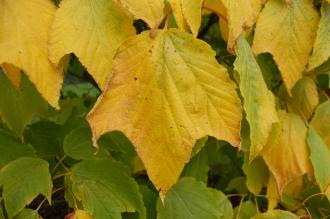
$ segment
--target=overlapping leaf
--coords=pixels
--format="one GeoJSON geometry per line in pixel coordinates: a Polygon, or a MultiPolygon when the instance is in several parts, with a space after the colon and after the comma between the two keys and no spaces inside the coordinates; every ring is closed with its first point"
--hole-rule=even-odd
{"type": "Polygon", "coordinates": [[[47,162],[43,160],[35,158],[29,158],[23,157],[11,162],[0,170],[0,184],[3,188],[3,196],[5,205],[9,218],[12,218],[20,212],[28,204],[40,194],[44,195],[50,203],[51,197],[52,186],[51,177],[49,171],[49,166],[47,162]]]}
{"type": "Polygon", "coordinates": [[[319,106],[316,110],[313,118],[311,122],[311,125],[320,136],[328,147],[330,148],[330,104],[330,100],[329,100],[319,105],[319,106]]]}
{"type": "Polygon", "coordinates": [[[35,84],[37,89],[48,102],[54,107],[58,107],[58,101],[62,84],[63,78],[60,66],[57,70],[48,60],[48,50],[47,46],[48,38],[48,33],[56,11],[55,5],[49,0],[31,0],[27,1],[23,0],[17,0],[13,1],[9,0],[0,0],[0,7],[0,64],[11,64],[22,70],[28,75],[30,80],[35,84]]]}
{"type": "Polygon", "coordinates": [[[154,37],[150,37],[150,32],[145,32],[140,35],[125,42],[119,50],[114,62],[114,73],[108,90],[102,95],[94,109],[88,117],[91,126],[96,140],[102,134],[108,131],[121,130],[133,143],[146,168],[150,178],[155,185],[165,193],[176,181],[180,174],[185,163],[189,160],[192,148],[196,140],[208,135],[227,141],[236,146],[240,144],[240,132],[241,110],[240,101],[235,90],[235,85],[229,78],[225,68],[218,64],[214,57],[214,53],[208,45],[188,34],[174,29],[157,31],[154,37]]]}
{"type": "Polygon", "coordinates": [[[328,3],[324,1],[321,8],[321,18],[318,31],[316,40],[314,46],[312,55],[309,62],[309,69],[312,69],[319,66],[326,61],[327,61],[330,56],[330,33],[329,35],[330,29],[330,2],[328,3]]]}
{"type": "Polygon", "coordinates": [[[164,17],[164,13],[165,1],[163,0],[138,0],[140,1],[132,0],[115,0],[118,2],[134,15],[135,18],[144,20],[148,24],[150,28],[157,28],[158,26],[161,22],[164,17]]]}
{"type": "Polygon", "coordinates": [[[50,33],[49,49],[50,53],[50,60],[54,63],[58,64],[63,56],[70,53],[74,53],[92,76],[98,84],[101,89],[103,89],[110,77],[112,65],[112,60],[119,45],[130,36],[134,35],[135,31],[133,25],[133,19],[121,8],[112,0],[90,1],[92,0],[62,0],[60,7],[57,11],[50,33]]]}
{"type": "Polygon", "coordinates": [[[21,70],[14,66],[13,65],[4,63],[1,67],[8,78],[16,88],[17,89],[21,88],[20,87],[21,79],[21,70]]]}
{"type": "Polygon", "coordinates": [[[272,142],[266,146],[266,150],[263,157],[270,170],[273,174],[275,178],[278,188],[281,194],[284,187],[290,182],[306,173],[310,173],[309,153],[306,141],[307,129],[305,125],[303,120],[298,116],[294,114],[283,112],[285,111],[279,111],[280,125],[281,129],[277,139],[272,142]]]}
{"type": "Polygon", "coordinates": [[[237,42],[236,51],[237,57],[235,63],[234,62],[235,69],[239,74],[240,80],[239,84],[241,93],[244,99],[244,108],[247,120],[250,126],[250,138],[251,142],[250,151],[250,160],[252,160],[261,152],[267,141],[272,128],[272,124],[278,122],[278,117],[275,108],[275,102],[273,94],[269,91],[263,78],[262,73],[254,57],[250,47],[242,35],[237,42]]]}
{"type": "Polygon", "coordinates": [[[256,26],[256,30],[253,45],[254,52],[258,54],[268,52],[272,54],[278,66],[285,84],[290,94],[290,92],[294,85],[302,76],[308,62],[316,34],[315,35],[318,25],[319,17],[312,0],[292,0],[290,4],[286,4],[285,1],[279,0],[269,0],[261,13],[256,26]]]}

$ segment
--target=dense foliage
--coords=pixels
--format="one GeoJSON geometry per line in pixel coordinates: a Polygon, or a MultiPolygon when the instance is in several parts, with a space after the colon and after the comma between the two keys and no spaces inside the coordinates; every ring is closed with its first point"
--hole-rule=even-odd
{"type": "Polygon", "coordinates": [[[330,218],[330,0],[100,0],[0,0],[0,219],[23,219],[49,218],[84,219],[157,218],[161,219],[330,218]]]}

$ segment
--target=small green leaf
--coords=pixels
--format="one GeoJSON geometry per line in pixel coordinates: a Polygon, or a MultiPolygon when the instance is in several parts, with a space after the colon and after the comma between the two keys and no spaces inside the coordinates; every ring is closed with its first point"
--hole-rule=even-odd
{"type": "Polygon", "coordinates": [[[241,206],[237,206],[234,210],[234,218],[237,219],[249,219],[253,217],[253,216],[257,214],[258,210],[256,206],[253,202],[249,201],[248,201],[241,203],[241,206]]]}
{"type": "Polygon", "coordinates": [[[319,185],[322,192],[326,190],[330,183],[330,173],[329,169],[330,165],[330,150],[325,143],[318,133],[311,127],[309,127],[308,132],[308,139],[307,139],[310,150],[310,158],[313,166],[315,178],[319,185]]]}
{"type": "Polygon", "coordinates": [[[3,196],[5,205],[9,218],[12,218],[16,215],[28,204],[35,198],[40,194],[44,195],[50,203],[51,199],[51,195],[52,187],[51,176],[49,172],[49,166],[47,162],[43,160],[35,158],[29,158],[23,157],[11,162],[1,169],[0,174],[0,184],[3,188],[3,196]]]}
{"type": "Polygon", "coordinates": [[[215,189],[211,189],[211,188],[209,189],[215,200],[215,204],[217,205],[217,209],[222,213],[222,216],[218,219],[232,219],[234,214],[233,208],[231,203],[223,193],[215,189]]]}
{"type": "Polygon", "coordinates": [[[36,157],[35,152],[33,148],[29,145],[20,143],[14,138],[13,137],[8,135],[0,130],[0,169],[5,165],[11,161],[12,161],[21,157],[36,157]]]}
{"type": "Polygon", "coordinates": [[[298,219],[298,216],[290,212],[281,210],[271,210],[265,213],[259,214],[251,218],[254,219],[298,219]]]}
{"type": "Polygon", "coordinates": [[[194,177],[197,181],[201,181],[202,182],[207,183],[208,173],[209,169],[208,162],[208,155],[206,150],[204,149],[203,149],[196,155],[195,155],[185,167],[181,175],[185,177],[194,177]]]}
{"type": "Polygon", "coordinates": [[[86,211],[98,219],[107,219],[111,218],[116,219],[121,219],[121,212],[132,212],[137,211],[141,219],[146,218],[146,212],[140,192],[139,194],[138,186],[134,180],[129,175],[128,169],[119,162],[108,159],[96,159],[94,160],[85,160],[73,167],[70,177],[72,184],[72,190],[75,196],[82,202],[85,211],[86,211]]]}
{"type": "Polygon", "coordinates": [[[40,219],[40,218],[37,211],[30,209],[23,209],[18,215],[13,218],[16,219],[40,219]]]}
{"type": "Polygon", "coordinates": [[[226,200],[224,195],[219,191],[212,189],[208,189],[204,183],[196,181],[194,178],[182,178],[179,182],[172,187],[166,195],[165,198],[164,205],[162,206],[158,205],[158,219],[217,219],[227,216],[225,215],[228,211],[228,200],[226,200]]]}
{"type": "Polygon", "coordinates": [[[244,156],[245,160],[243,165],[242,168],[247,177],[246,184],[249,191],[256,195],[258,195],[261,191],[263,187],[267,185],[268,181],[268,178],[269,174],[268,169],[263,159],[260,157],[257,158],[250,163],[249,164],[248,157],[249,156],[244,156]]]}

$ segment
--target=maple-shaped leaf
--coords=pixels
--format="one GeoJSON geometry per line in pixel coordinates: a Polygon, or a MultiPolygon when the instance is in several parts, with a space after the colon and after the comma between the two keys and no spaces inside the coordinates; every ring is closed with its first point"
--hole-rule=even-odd
{"type": "Polygon", "coordinates": [[[1,169],[0,174],[0,185],[3,189],[3,195],[5,207],[8,214],[9,218],[12,218],[20,212],[27,205],[36,198],[40,194],[44,195],[50,204],[51,198],[52,184],[51,180],[51,176],[49,172],[49,166],[47,162],[40,159],[23,157],[18,159],[11,162],[1,169]]]}
{"type": "Polygon", "coordinates": [[[274,176],[276,181],[279,192],[282,194],[284,187],[289,183],[300,176],[311,172],[311,166],[309,160],[309,154],[308,147],[306,143],[307,129],[302,119],[298,115],[290,113],[287,113],[283,111],[279,111],[280,124],[280,130],[277,138],[273,140],[273,141],[266,145],[265,150],[263,157],[267,165],[274,176]]]}
{"type": "Polygon", "coordinates": [[[312,49],[318,25],[319,17],[312,0],[292,0],[292,4],[287,4],[282,0],[269,0],[262,11],[258,20],[256,27],[255,35],[253,43],[253,51],[258,54],[270,52],[273,55],[274,59],[277,64],[289,94],[291,94],[291,90],[298,80],[302,77],[303,73],[306,69],[312,49]]]}
{"type": "Polygon", "coordinates": [[[51,61],[56,64],[60,63],[63,56],[71,53],[75,54],[93,77],[101,89],[104,89],[106,83],[109,79],[111,72],[112,64],[112,60],[118,47],[124,40],[130,36],[135,35],[135,30],[133,26],[133,18],[126,14],[124,10],[117,5],[113,0],[101,0],[97,1],[83,0],[62,0],[56,13],[54,22],[50,32],[49,48],[51,61]]]}
{"type": "Polygon", "coordinates": [[[48,50],[47,46],[48,38],[48,33],[56,11],[56,7],[51,0],[31,0],[27,1],[23,0],[1,0],[0,3],[0,60],[0,64],[11,64],[25,72],[41,94],[53,107],[58,107],[58,101],[63,80],[63,77],[60,66],[57,70],[48,59],[48,50]]]}
{"type": "Polygon", "coordinates": [[[256,20],[258,14],[255,10],[253,2],[255,0],[234,0],[236,1],[228,0],[222,0],[223,6],[225,7],[227,16],[228,24],[228,48],[231,52],[236,42],[236,41],[239,37],[245,30],[249,30],[254,24],[256,20]]]}
{"type": "Polygon", "coordinates": [[[165,0],[138,0],[140,1],[132,0],[115,0],[119,3],[125,8],[133,14],[136,19],[141,19],[145,21],[149,26],[151,28],[157,28],[158,26],[161,22],[164,17],[164,14],[165,0]]]}
{"type": "Polygon", "coordinates": [[[251,143],[250,150],[250,160],[253,160],[260,153],[267,142],[270,133],[272,129],[272,124],[278,122],[278,118],[275,106],[275,101],[272,92],[268,89],[259,66],[253,55],[252,51],[247,41],[246,41],[242,35],[238,40],[236,47],[236,52],[237,56],[234,64],[235,68],[239,75],[239,85],[241,93],[244,99],[244,107],[246,114],[247,121],[249,122],[250,128],[250,139],[251,143]]]}
{"type": "Polygon", "coordinates": [[[319,26],[319,29],[317,33],[317,37],[313,48],[313,53],[310,59],[308,68],[311,69],[315,68],[319,66],[323,63],[327,61],[330,56],[330,6],[330,1],[328,1],[329,3],[328,3],[324,1],[321,7],[321,18],[319,26]]]}
{"type": "Polygon", "coordinates": [[[219,64],[214,57],[215,53],[209,45],[187,33],[175,29],[159,30],[150,35],[149,30],[125,42],[120,48],[115,58],[112,78],[108,88],[99,99],[97,104],[87,117],[96,140],[105,132],[118,130],[124,133],[133,143],[146,168],[152,182],[165,193],[177,180],[185,164],[189,159],[196,140],[208,135],[227,141],[237,147],[240,143],[241,107],[234,82],[230,80],[226,69],[219,64]]]}

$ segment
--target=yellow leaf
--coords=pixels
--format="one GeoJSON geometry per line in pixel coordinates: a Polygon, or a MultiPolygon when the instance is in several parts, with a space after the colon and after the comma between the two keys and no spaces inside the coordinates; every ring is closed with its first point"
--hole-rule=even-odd
{"type": "Polygon", "coordinates": [[[330,0],[329,3],[325,2],[322,5],[321,10],[321,14],[322,14],[319,26],[319,29],[317,33],[317,37],[314,45],[313,52],[313,53],[309,62],[309,69],[312,69],[317,67],[326,61],[327,61],[330,56],[330,0]]]}
{"type": "Polygon", "coordinates": [[[277,186],[276,181],[273,175],[274,174],[270,174],[269,176],[267,188],[267,192],[266,196],[268,201],[268,208],[269,210],[273,209],[277,206],[280,201],[280,197],[277,186]]]}
{"type": "Polygon", "coordinates": [[[76,210],[74,214],[74,215],[73,219],[94,219],[94,217],[89,214],[85,211],[81,210],[76,210]]]}
{"type": "Polygon", "coordinates": [[[135,30],[133,26],[133,19],[126,14],[118,5],[111,0],[61,0],[60,8],[57,11],[50,35],[49,52],[50,50],[50,60],[54,63],[59,63],[63,56],[70,53],[75,53],[81,62],[93,77],[102,90],[109,79],[114,55],[121,43],[129,37],[135,35],[135,30]]]}
{"type": "Polygon", "coordinates": [[[257,15],[254,10],[254,7],[252,3],[252,0],[222,0],[222,2],[227,11],[228,23],[229,32],[228,39],[228,48],[230,51],[233,49],[237,39],[238,39],[242,32],[251,28],[255,22],[256,17],[257,15]]]}
{"type": "Polygon", "coordinates": [[[215,53],[208,44],[195,38],[190,34],[174,29],[156,31],[154,37],[150,37],[150,31],[145,32],[125,42],[119,49],[114,61],[113,75],[108,88],[99,99],[97,104],[89,115],[88,120],[92,128],[95,140],[106,132],[116,130],[122,131],[134,144],[137,152],[144,164],[151,180],[163,194],[174,184],[180,175],[185,163],[189,160],[193,146],[196,140],[208,135],[227,141],[237,147],[240,143],[241,107],[234,82],[230,80],[225,68],[218,64],[215,58],[215,53]]]}
{"type": "Polygon", "coordinates": [[[313,118],[311,122],[311,125],[314,129],[320,136],[328,147],[330,150],[330,100],[329,100],[319,105],[319,106],[316,110],[313,118]]]}
{"type": "Polygon", "coordinates": [[[203,0],[182,0],[182,8],[183,14],[194,36],[197,36],[198,34],[201,23],[202,17],[201,19],[202,13],[202,8],[203,0]]]}
{"type": "Polygon", "coordinates": [[[271,143],[271,145],[266,145],[266,149],[264,153],[263,152],[263,157],[267,165],[274,176],[277,183],[278,189],[281,195],[285,186],[292,181],[300,176],[310,172],[311,165],[309,161],[309,155],[308,148],[306,142],[307,129],[302,119],[298,116],[294,114],[284,112],[283,110],[278,112],[280,120],[281,131],[278,137],[277,141],[271,143]]]}
{"type": "Polygon", "coordinates": [[[234,64],[235,70],[239,73],[240,81],[240,90],[244,100],[244,107],[246,114],[247,121],[249,122],[250,128],[250,138],[251,142],[250,151],[250,161],[257,157],[267,143],[268,137],[271,132],[273,123],[279,122],[278,121],[277,113],[275,107],[275,101],[272,92],[268,89],[263,77],[262,73],[253,55],[250,46],[242,35],[237,42],[236,51],[237,57],[234,64]]]}
{"type": "Polygon", "coordinates": [[[164,17],[164,9],[165,5],[164,0],[116,0],[124,7],[132,13],[136,19],[141,19],[145,21],[149,26],[150,28],[154,28],[158,27],[164,17]]]}
{"type": "Polygon", "coordinates": [[[10,64],[7,64],[5,63],[1,66],[4,72],[15,87],[17,89],[21,88],[20,87],[21,77],[21,70],[10,64]]]}
{"type": "Polygon", "coordinates": [[[186,30],[187,28],[187,23],[184,17],[183,12],[182,4],[182,0],[168,0],[172,9],[173,13],[173,15],[175,19],[177,25],[180,30],[186,30]]]}
{"type": "Polygon", "coordinates": [[[63,75],[59,69],[55,69],[48,59],[48,51],[47,46],[48,36],[48,32],[54,17],[56,10],[55,5],[49,0],[14,0],[0,0],[0,64],[11,64],[25,72],[41,94],[53,107],[58,107],[58,101],[63,79],[63,75]]]}
{"type": "Polygon", "coordinates": [[[316,30],[318,25],[319,17],[312,0],[293,0],[291,4],[287,5],[283,0],[269,0],[261,13],[256,26],[253,48],[254,52],[258,54],[268,52],[272,54],[278,66],[289,94],[291,94],[291,90],[295,84],[301,77],[306,68],[312,48],[314,42],[316,30]]]}

